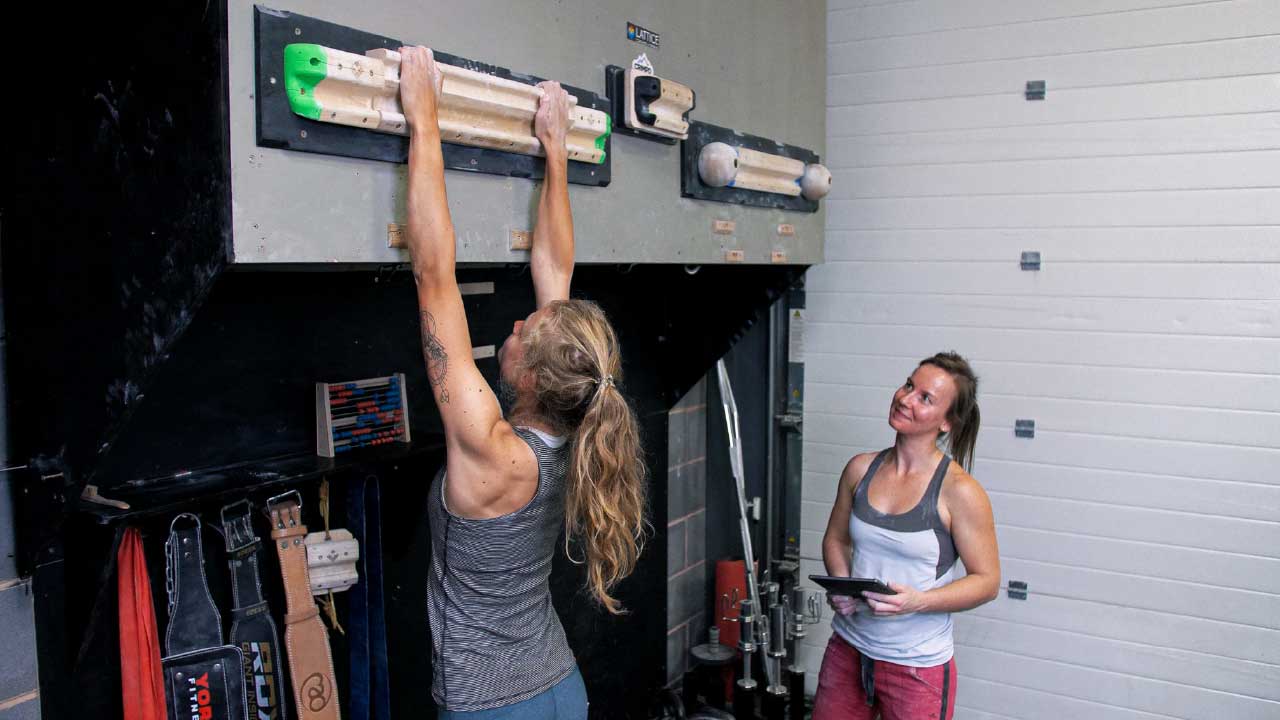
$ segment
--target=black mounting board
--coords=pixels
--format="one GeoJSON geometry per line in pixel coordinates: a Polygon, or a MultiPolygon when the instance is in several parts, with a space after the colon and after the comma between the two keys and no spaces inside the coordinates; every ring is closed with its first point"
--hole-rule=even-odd
{"type": "Polygon", "coordinates": [[[698,171],[698,156],[703,146],[712,142],[723,142],[732,146],[741,147],[800,160],[807,163],[819,163],[819,156],[810,150],[756,136],[743,134],[734,130],[700,122],[694,121],[690,123],[689,138],[682,142],[681,157],[681,196],[697,199],[813,213],[818,210],[819,202],[807,200],[802,196],[790,196],[732,187],[709,187],[701,181],[698,171]]]}
{"type": "Polygon", "coordinates": [[[669,145],[676,145],[676,139],[639,131],[626,126],[625,90],[626,72],[625,68],[609,64],[606,68],[606,77],[605,86],[612,108],[612,125],[614,134],[622,133],[634,137],[669,145]]]}
{"type": "MultiPolygon", "coordinates": [[[[361,55],[371,48],[398,48],[405,44],[399,40],[365,32],[306,16],[255,5],[256,130],[258,146],[400,163],[407,162],[408,138],[304,118],[295,114],[288,103],[283,82],[283,50],[286,45],[297,42],[313,43],[361,55]]],[[[443,153],[445,169],[538,179],[545,176],[544,158],[444,142],[443,153]]],[[[607,186],[611,179],[611,144],[606,139],[604,162],[598,165],[572,161],[568,162],[568,182],[582,185],[607,186]]],[[[535,84],[543,79],[496,66],[471,60],[433,49],[435,59],[440,62],[528,84],[535,84]]],[[[577,97],[579,105],[611,113],[610,103],[593,92],[565,85],[566,90],[577,97]]]]}
{"type": "Polygon", "coordinates": [[[287,488],[331,474],[375,464],[401,462],[410,457],[423,454],[444,454],[443,437],[434,435],[415,443],[394,443],[381,447],[358,450],[337,459],[306,453],[251,460],[223,467],[198,469],[163,480],[158,479],[118,487],[108,492],[110,499],[125,501],[131,506],[125,510],[80,499],[75,502],[76,509],[103,525],[137,521],[142,518],[165,516],[188,510],[193,501],[227,503],[254,493],[263,497],[281,492],[287,488]]]}

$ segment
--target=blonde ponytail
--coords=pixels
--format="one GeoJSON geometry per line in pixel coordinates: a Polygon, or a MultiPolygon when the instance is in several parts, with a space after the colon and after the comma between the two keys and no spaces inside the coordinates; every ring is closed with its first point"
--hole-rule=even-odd
{"type": "Polygon", "coordinates": [[[621,378],[621,360],[616,335],[600,307],[583,299],[549,303],[546,318],[528,334],[524,364],[532,374],[540,413],[549,421],[571,434],[569,466],[566,476],[566,550],[571,539],[580,544],[587,573],[587,586],[595,600],[611,613],[620,614],[625,611],[610,591],[634,570],[644,544],[646,492],[642,451],[637,418],[616,384],[621,378]]]}
{"type": "Polygon", "coordinates": [[[567,479],[566,520],[568,536],[579,538],[585,550],[589,588],[595,599],[611,613],[622,613],[621,605],[610,593],[611,589],[634,570],[643,545],[645,493],[638,423],[627,401],[612,383],[602,382],[573,438],[567,479]]]}

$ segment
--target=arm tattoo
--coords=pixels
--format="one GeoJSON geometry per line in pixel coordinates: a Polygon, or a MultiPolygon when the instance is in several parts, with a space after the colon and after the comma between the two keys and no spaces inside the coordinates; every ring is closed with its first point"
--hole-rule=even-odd
{"type": "Polygon", "coordinates": [[[449,392],[444,386],[447,373],[448,357],[444,348],[436,334],[437,326],[435,318],[429,311],[421,310],[420,317],[423,356],[425,360],[430,384],[434,387],[439,389],[439,403],[448,404],[450,400],[449,392]]]}

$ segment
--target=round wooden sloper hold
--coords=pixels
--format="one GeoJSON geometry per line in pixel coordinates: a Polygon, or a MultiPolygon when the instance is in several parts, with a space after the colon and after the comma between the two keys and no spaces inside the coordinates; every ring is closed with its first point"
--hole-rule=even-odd
{"type": "Polygon", "coordinates": [[[729,185],[735,178],[738,168],[738,154],[734,148],[723,142],[713,142],[707,144],[700,150],[698,158],[698,171],[702,182],[711,187],[723,187],[729,185]]]}
{"type": "Polygon", "coordinates": [[[831,172],[823,165],[814,163],[806,166],[801,182],[802,195],[808,200],[815,201],[827,195],[830,189],[832,179],[831,172]]]}

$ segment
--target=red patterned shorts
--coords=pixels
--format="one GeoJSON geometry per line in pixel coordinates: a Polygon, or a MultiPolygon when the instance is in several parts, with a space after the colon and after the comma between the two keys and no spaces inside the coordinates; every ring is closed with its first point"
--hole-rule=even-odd
{"type": "Polygon", "coordinates": [[[866,658],[837,634],[833,634],[826,650],[820,672],[812,720],[873,720],[878,716],[882,720],[949,720],[953,717],[956,688],[956,674],[954,658],[941,665],[919,668],[866,658]]]}

